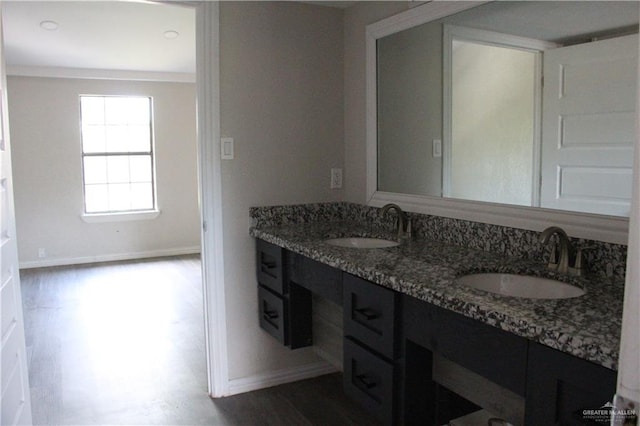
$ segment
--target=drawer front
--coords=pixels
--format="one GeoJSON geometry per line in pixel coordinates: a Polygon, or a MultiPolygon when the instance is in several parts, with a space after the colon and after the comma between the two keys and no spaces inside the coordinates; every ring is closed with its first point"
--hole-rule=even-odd
{"type": "Polygon", "coordinates": [[[257,277],[259,284],[269,288],[279,294],[285,294],[284,277],[284,251],[282,248],[259,239],[256,241],[257,247],[257,277]]]}
{"type": "Polygon", "coordinates": [[[376,355],[348,338],[344,338],[344,364],[343,385],[346,394],[379,419],[385,424],[389,425],[393,423],[394,368],[393,364],[376,355]]]}
{"type": "Polygon", "coordinates": [[[475,372],[496,383],[507,388],[521,396],[525,396],[527,355],[528,344],[526,339],[514,335],[455,313],[439,308],[435,308],[438,326],[435,351],[452,361],[475,372]]]}
{"type": "Polygon", "coordinates": [[[308,290],[337,304],[342,305],[343,301],[342,271],[313,260],[301,255],[290,253],[290,258],[287,267],[287,272],[289,280],[308,290]]]}
{"type": "Polygon", "coordinates": [[[273,293],[264,287],[258,286],[259,308],[259,317],[260,327],[266,331],[283,344],[287,345],[287,332],[286,328],[287,324],[287,320],[286,304],[283,298],[273,293]]]}
{"type": "Polygon", "coordinates": [[[526,339],[417,299],[405,295],[403,302],[403,330],[407,339],[431,351],[439,353],[446,358],[522,396],[525,394],[528,343],[526,339]]]}
{"type": "Polygon", "coordinates": [[[405,338],[433,352],[436,343],[438,326],[436,322],[435,307],[429,303],[407,295],[402,295],[402,328],[405,338]]]}
{"type": "Polygon", "coordinates": [[[344,318],[344,334],[357,340],[377,352],[390,359],[394,359],[395,353],[395,319],[397,300],[398,296],[396,292],[376,285],[367,281],[348,274],[343,274],[344,294],[343,314],[344,318]]]}

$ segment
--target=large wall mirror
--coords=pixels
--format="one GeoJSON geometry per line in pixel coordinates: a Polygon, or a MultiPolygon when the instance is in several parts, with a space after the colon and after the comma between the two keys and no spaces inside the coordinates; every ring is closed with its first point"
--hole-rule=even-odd
{"type": "Polygon", "coordinates": [[[597,224],[623,233],[631,202],[638,76],[638,22],[640,3],[623,1],[581,2],[503,1],[478,4],[469,2],[431,2],[367,27],[368,107],[368,191],[372,204],[398,200],[412,205],[467,211],[501,212],[534,220],[548,210],[557,222],[597,224]]]}

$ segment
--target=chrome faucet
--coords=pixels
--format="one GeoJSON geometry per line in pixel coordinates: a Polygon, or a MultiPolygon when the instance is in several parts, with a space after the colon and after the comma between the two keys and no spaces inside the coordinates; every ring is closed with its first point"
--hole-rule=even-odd
{"type": "Polygon", "coordinates": [[[548,265],[549,269],[556,270],[561,273],[568,273],[572,275],[582,275],[583,271],[582,249],[575,250],[572,246],[568,236],[562,228],[556,226],[552,226],[544,230],[540,235],[540,240],[542,244],[547,244],[553,235],[558,235],[560,252],[557,257],[555,244],[552,249],[548,265]],[[573,258],[573,266],[570,265],[573,258]]]}
{"type": "Polygon", "coordinates": [[[406,240],[411,239],[411,220],[406,214],[398,205],[390,203],[391,204],[387,204],[381,208],[381,215],[384,216],[388,213],[389,210],[395,210],[397,214],[396,224],[398,237],[399,240],[406,240]]]}

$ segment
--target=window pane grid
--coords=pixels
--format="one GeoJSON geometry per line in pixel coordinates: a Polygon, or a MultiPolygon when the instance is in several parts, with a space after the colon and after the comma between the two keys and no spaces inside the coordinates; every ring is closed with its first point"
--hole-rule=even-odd
{"type": "Polygon", "coordinates": [[[129,183],[89,184],[85,185],[85,201],[88,208],[92,209],[86,213],[113,213],[143,211],[153,210],[153,199],[151,189],[151,182],[148,183],[129,183]]]}
{"type": "Polygon", "coordinates": [[[151,99],[147,97],[121,97],[81,96],[83,172],[85,203],[85,213],[112,213],[146,211],[155,209],[151,111],[151,99]]]}

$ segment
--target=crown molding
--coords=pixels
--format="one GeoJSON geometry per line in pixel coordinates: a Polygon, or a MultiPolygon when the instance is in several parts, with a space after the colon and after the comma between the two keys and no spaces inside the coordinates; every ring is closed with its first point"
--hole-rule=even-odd
{"type": "Polygon", "coordinates": [[[59,78],[86,79],[116,80],[137,81],[166,82],[195,83],[196,79],[195,73],[160,72],[148,71],[138,71],[95,69],[67,68],[55,67],[16,66],[7,65],[7,76],[13,76],[59,78]]]}

